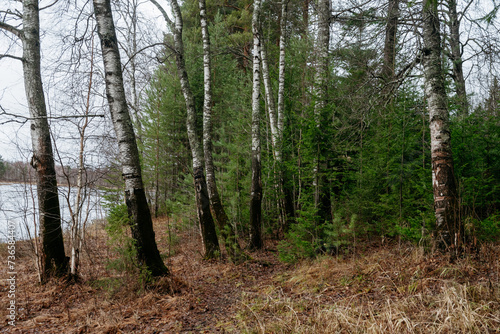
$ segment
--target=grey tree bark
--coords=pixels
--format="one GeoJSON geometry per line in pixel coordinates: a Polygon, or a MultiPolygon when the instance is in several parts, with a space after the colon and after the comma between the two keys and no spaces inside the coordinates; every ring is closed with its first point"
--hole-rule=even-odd
{"type": "Polygon", "coordinates": [[[0,28],[10,32],[22,41],[23,51],[22,59],[25,91],[27,99],[31,122],[31,134],[33,155],[30,163],[36,171],[38,203],[39,207],[39,217],[41,244],[42,248],[40,254],[41,269],[40,276],[42,283],[53,276],[60,277],[68,274],[68,259],[65,254],[61,224],[60,209],[53,151],[41,74],[40,33],[39,5],[38,0],[22,0],[23,6],[22,18],[23,28],[19,29],[4,22],[0,22],[0,28]]]}
{"type": "Polygon", "coordinates": [[[190,86],[185,64],[184,55],[184,46],[182,38],[183,22],[180,8],[176,0],[170,0],[174,19],[173,23],[163,8],[156,0],[150,0],[161,12],[170,27],[174,36],[174,45],[177,69],[180,80],[182,92],[185,100],[187,112],[186,123],[189,143],[191,148],[195,192],[197,207],[197,211],[205,254],[204,257],[207,259],[218,257],[220,253],[220,249],[218,241],[214,221],[210,209],[210,202],[204,168],[204,157],[201,143],[196,132],[196,114],[193,94],[190,86]]]}
{"type": "Polygon", "coordinates": [[[139,107],[139,98],[137,90],[136,71],[137,71],[136,60],[135,56],[138,50],[137,45],[137,25],[138,21],[137,14],[137,10],[138,4],[136,0],[132,0],[130,4],[130,10],[126,13],[129,17],[126,20],[127,27],[130,32],[128,37],[129,51],[130,75],[131,101],[132,114],[133,120],[138,128],[139,135],[142,131],[142,127],[141,118],[139,107]]]}
{"type": "Polygon", "coordinates": [[[111,115],[119,146],[119,154],[125,186],[125,199],[129,215],[132,234],[137,251],[137,257],[140,265],[144,265],[153,276],[169,275],[169,271],[162,260],[156,244],[151,215],[147,202],[142,180],[140,161],[136,139],[125,95],[122,70],[117,38],[111,10],[110,0],[93,0],[95,14],[100,40],[105,71],[106,93],[111,115]]]}
{"type": "Polygon", "coordinates": [[[250,237],[250,249],[259,249],[263,247],[262,232],[262,210],[261,206],[262,202],[261,160],[260,123],[260,57],[261,39],[259,29],[261,2],[260,0],[255,0],[252,20],[253,46],[252,56],[253,58],[253,77],[252,100],[252,119],[251,134],[252,138],[251,157],[251,167],[252,173],[250,203],[250,224],[251,228],[250,237]]]}
{"type": "Polygon", "coordinates": [[[437,0],[424,0],[423,5],[423,36],[424,40],[423,55],[423,62],[425,81],[425,90],[430,120],[431,150],[432,177],[434,197],[434,205],[436,220],[435,240],[441,249],[459,248],[462,236],[462,227],[459,218],[459,213],[451,144],[451,135],[449,127],[449,115],[447,107],[447,97],[445,87],[444,75],[441,63],[441,56],[442,52],[437,0]]]}
{"type": "MultiPolygon", "coordinates": [[[[387,16],[387,21],[385,33],[384,50],[383,52],[384,56],[382,69],[381,73],[382,79],[386,85],[390,85],[390,82],[393,80],[395,72],[396,41],[397,29],[399,17],[399,6],[400,0],[389,0],[387,16]]],[[[386,90],[391,91],[391,88],[386,90]]]]}
{"type": "Polygon", "coordinates": [[[329,56],[330,32],[330,11],[331,5],[330,0],[318,0],[317,13],[318,11],[318,29],[316,47],[316,62],[315,85],[314,89],[315,95],[314,113],[318,136],[317,150],[313,170],[313,178],[314,200],[315,207],[317,208],[320,219],[324,221],[330,219],[330,193],[327,182],[323,176],[322,172],[327,166],[327,162],[323,161],[320,146],[320,138],[322,131],[322,117],[327,103],[328,95],[328,78],[329,56]]]}
{"type": "Polygon", "coordinates": [[[283,199],[283,203],[285,214],[284,230],[287,230],[288,228],[293,222],[295,218],[295,207],[294,207],[292,191],[288,182],[286,167],[282,162],[283,157],[283,143],[285,126],[285,69],[286,65],[285,61],[286,53],[286,28],[288,17],[288,0],[283,0],[281,4],[281,14],[279,48],[278,90],[277,118],[278,140],[277,150],[279,151],[277,155],[279,166],[279,183],[283,199]]]}
{"type": "Polygon", "coordinates": [[[31,134],[33,151],[32,164],[37,173],[37,187],[42,244],[42,279],[52,276],[62,276],[67,274],[68,259],[65,255],[61,224],[60,211],[53,152],[44,96],[40,65],[40,38],[39,9],[37,0],[23,0],[23,66],[25,89],[31,116],[33,120],[31,124],[31,134]]]}
{"type": "MultiPolygon", "coordinates": [[[[84,175],[85,169],[84,162],[85,154],[86,130],[89,124],[89,115],[91,91],[93,83],[94,61],[94,51],[93,47],[94,43],[94,36],[92,31],[92,47],[90,59],[90,66],[89,81],[87,91],[86,106],[83,124],[79,130],[80,135],[78,161],[77,184],[77,192],[74,204],[74,209],[71,208],[71,205],[68,205],[72,219],[71,224],[71,244],[70,267],[70,274],[75,280],[78,276],[78,272],[80,260],[80,252],[83,241],[83,223],[80,219],[82,207],[86,197],[84,188],[88,185],[84,181],[84,175]]],[[[69,177],[68,179],[68,184],[70,184],[69,177]]]]}
{"type": "Polygon", "coordinates": [[[468,105],[466,86],[463,68],[462,49],[460,41],[460,20],[457,11],[457,0],[448,0],[446,4],[448,8],[448,17],[449,19],[447,23],[450,31],[450,35],[448,38],[450,49],[449,57],[452,63],[452,75],[455,85],[455,90],[459,106],[459,113],[462,115],[468,115],[469,103],[468,105]]]}
{"type": "Polygon", "coordinates": [[[238,242],[235,230],[230,222],[222,204],[217,187],[212,153],[213,149],[212,140],[212,101],[211,78],[211,67],[210,38],[209,34],[205,0],[199,0],[201,29],[203,42],[204,83],[203,123],[203,143],[208,192],[211,208],[215,216],[225,248],[229,257],[232,262],[237,263],[241,262],[247,259],[238,242]]]}

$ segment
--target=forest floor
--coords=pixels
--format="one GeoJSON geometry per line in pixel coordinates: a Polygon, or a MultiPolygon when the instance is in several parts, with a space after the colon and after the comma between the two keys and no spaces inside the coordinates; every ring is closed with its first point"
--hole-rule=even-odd
{"type": "Polygon", "coordinates": [[[275,242],[267,240],[265,250],[249,253],[253,259],[237,266],[226,261],[204,261],[201,256],[199,235],[193,229],[171,230],[169,235],[165,218],[155,222],[156,235],[161,254],[171,254],[165,260],[173,276],[146,286],[142,284],[140,275],[122,273],[109,269],[109,260],[117,257],[102,226],[96,224],[88,229],[81,267],[81,281],[71,284],[60,281],[52,281],[40,286],[28,240],[17,242],[15,268],[17,272],[15,298],[17,310],[15,327],[8,325],[9,285],[7,271],[7,245],[0,245],[1,268],[0,273],[0,333],[302,333],[500,333],[500,245],[483,245],[479,252],[459,259],[452,264],[445,255],[424,253],[423,249],[412,245],[369,243],[360,243],[348,253],[335,256],[324,256],[290,265],[279,262],[275,242]]]}

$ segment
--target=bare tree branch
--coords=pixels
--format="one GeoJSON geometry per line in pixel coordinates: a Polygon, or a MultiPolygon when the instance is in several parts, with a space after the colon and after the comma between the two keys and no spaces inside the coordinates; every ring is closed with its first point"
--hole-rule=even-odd
{"type": "Polygon", "coordinates": [[[162,6],[155,0],[150,0],[158,9],[160,11],[164,18],[167,22],[167,23],[171,29],[174,27],[174,24],[162,6]]]}
{"type": "Polygon", "coordinates": [[[23,35],[22,30],[15,27],[2,21],[0,21],[0,28],[13,34],[17,37],[22,40],[23,39],[23,35]]]}
{"type": "Polygon", "coordinates": [[[54,2],[46,6],[39,9],[39,11],[41,11],[49,8],[53,6],[59,2],[59,0],[55,0],[54,2]]]}
{"type": "Polygon", "coordinates": [[[126,63],[122,66],[122,69],[126,68],[126,67],[130,61],[132,61],[133,58],[142,52],[150,48],[157,46],[165,46],[165,43],[155,43],[150,45],[149,45],[139,50],[130,56],[126,63]]]}
{"type": "Polygon", "coordinates": [[[9,58],[21,61],[22,62],[25,60],[21,57],[11,55],[7,54],[0,54],[0,59],[5,58],[9,58]]]}
{"type": "Polygon", "coordinates": [[[0,14],[12,15],[17,17],[21,19],[22,18],[22,14],[17,10],[14,12],[9,9],[7,10],[0,10],[0,14]]]}
{"type": "Polygon", "coordinates": [[[104,117],[104,115],[102,114],[77,115],[59,116],[34,117],[27,117],[25,116],[7,112],[1,105],[0,107],[1,111],[0,112],[0,116],[5,116],[14,118],[15,119],[11,119],[1,122],[0,121],[0,125],[6,124],[9,123],[17,123],[24,124],[29,121],[33,120],[46,118],[47,119],[72,119],[76,118],[97,117],[104,117]]]}

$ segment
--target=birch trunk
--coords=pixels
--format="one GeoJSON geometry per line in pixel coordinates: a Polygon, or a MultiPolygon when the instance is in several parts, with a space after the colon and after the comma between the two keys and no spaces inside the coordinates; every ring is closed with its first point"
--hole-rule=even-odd
{"type": "MultiPolygon", "coordinates": [[[[261,45],[260,55],[261,55],[262,78],[264,83],[265,96],[268,113],[271,132],[271,140],[274,162],[273,168],[274,170],[274,185],[277,197],[277,201],[276,202],[280,224],[284,230],[286,228],[285,207],[283,199],[283,190],[282,186],[283,182],[282,173],[282,165],[280,132],[278,124],[278,119],[279,119],[274,98],[273,90],[271,84],[267,56],[264,45],[261,45]]],[[[283,36],[283,31],[280,35],[283,36]]]]}
{"type": "Polygon", "coordinates": [[[288,193],[282,162],[282,156],[283,152],[282,147],[283,142],[284,120],[284,98],[285,84],[286,26],[288,1],[282,1],[280,25],[278,83],[278,102],[276,106],[269,73],[269,68],[267,54],[265,47],[261,45],[261,50],[262,78],[264,83],[266,103],[269,117],[269,121],[271,132],[271,140],[273,151],[273,155],[275,162],[275,186],[278,197],[278,209],[282,228],[285,230],[294,216],[294,209],[291,197],[288,193]]]}
{"type": "Polygon", "coordinates": [[[37,180],[37,190],[39,210],[39,219],[42,249],[41,255],[42,259],[41,278],[43,282],[52,276],[63,276],[67,274],[68,266],[68,259],[65,254],[61,224],[60,209],[53,151],[41,76],[39,7],[38,0],[23,0],[23,28],[20,36],[23,43],[23,68],[25,89],[31,119],[31,132],[33,155],[31,163],[36,170],[37,180]]]}
{"type": "Polygon", "coordinates": [[[260,118],[260,110],[259,106],[260,88],[260,56],[261,40],[259,30],[259,19],[261,7],[261,0],[255,0],[252,21],[253,45],[253,77],[252,100],[252,127],[251,131],[252,141],[251,163],[252,175],[251,186],[250,209],[250,223],[251,227],[250,244],[250,248],[255,249],[259,249],[263,247],[262,232],[261,233],[262,215],[261,211],[262,195],[261,166],[260,118]]]}
{"type": "Polygon", "coordinates": [[[281,33],[279,41],[279,58],[278,81],[278,94],[277,117],[278,144],[276,149],[278,150],[276,155],[279,167],[279,183],[281,190],[281,195],[283,196],[285,216],[286,221],[285,223],[284,230],[286,231],[293,222],[295,217],[294,203],[292,197],[292,191],[289,187],[287,180],[286,166],[282,164],[283,154],[283,148],[285,113],[285,74],[286,38],[286,27],[288,12],[288,0],[282,0],[280,29],[281,33]]]}
{"type": "Polygon", "coordinates": [[[267,53],[264,46],[260,44],[260,49],[262,72],[262,77],[264,85],[266,103],[268,111],[270,128],[271,132],[271,140],[273,151],[274,159],[277,161],[282,159],[278,154],[279,151],[278,146],[279,139],[277,121],[278,123],[278,119],[276,111],[276,105],[274,100],[274,96],[271,85],[267,56],[267,53]]]}
{"type": "Polygon", "coordinates": [[[449,124],[449,116],[447,108],[447,99],[443,72],[441,62],[441,40],[437,5],[437,1],[431,0],[425,0],[423,6],[423,36],[424,40],[423,59],[425,82],[425,92],[427,99],[430,123],[432,176],[436,222],[435,238],[439,247],[443,249],[447,249],[459,246],[462,235],[458,214],[457,192],[454,172],[449,124]]]}
{"type": "Polygon", "coordinates": [[[247,258],[243,252],[237,240],[236,233],[228,218],[219,195],[216,183],[212,152],[213,148],[212,141],[212,105],[211,72],[210,39],[209,34],[205,0],[199,0],[200,16],[203,45],[204,79],[204,93],[203,116],[203,142],[208,191],[212,212],[214,213],[228,257],[234,263],[239,263],[247,258]]]}
{"type": "Polygon", "coordinates": [[[329,54],[330,32],[329,26],[330,20],[330,9],[331,7],[330,0],[318,0],[318,17],[319,15],[317,42],[316,47],[317,56],[316,61],[315,88],[315,102],[314,109],[315,119],[318,135],[317,150],[313,170],[313,178],[314,200],[315,206],[318,210],[319,217],[323,220],[328,220],[330,215],[329,209],[330,205],[329,191],[327,181],[323,176],[323,170],[327,168],[326,163],[322,158],[322,154],[320,144],[322,129],[322,117],[327,100],[328,71],[329,63],[329,54]]]}
{"type": "MultiPolygon", "coordinates": [[[[186,123],[189,141],[191,149],[197,208],[198,217],[201,230],[203,243],[205,251],[205,258],[216,258],[220,253],[220,249],[218,241],[214,221],[210,209],[210,203],[204,169],[202,148],[196,132],[196,114],[193,94],[190,87],[185,65],[184,56],[184,48],[182,38],[183,23],[180,8],[176,0],[170,0],[174,17],[175,23],[170,25],[174,36],[177,70],[180,78],[182,92],[184,96],[187,110],[187,118],[186,123]]],[[[167,22],[171,21],[166,16],[167,22]]]]}
{"type": "Polygon", "coordinates": [[[460,21],[457,12],[457,0],[448,0],[447,2],[449,19],[448,24],[450,31],[449,42],[451,50],[450,58],[452,62],[453,76],[452,76],[455,84],[455,88],[459,106],[459,113],[462,115],[468,115],[468,103],[467,96],[464,73],[463,72],[463,63],[460,39],[460,21]]]}
{"type": "Polygon", "coordinates": [[[93,0],[95,14],[100,40],[105,71],[106,93],[113,123],[119,146],[119,155],[122,168],[122,174],[125,184],[125,199],[130,220],[132,234],[137,251],[137,257],[140,265],[145,265],[146,269],[154,276],[169,275],[168,270],[161,258],[156,244],[151,215],[147,202],[142,180],[141,169],[136,139],[126,99],[123,82],[123,77],[116,33],[113,21],[110,0],[93,0]]]}
{"type": "Polygon", "coordinates": [[[277,156],[281,157],[284,126],[284,105],[285,101],[284,97],[285,87],[285,67],[286,45],[286,27],[288,12],[288,0],[282,0],[281,15],[280,30],[281,32],[279,42],[279,59],[278,82],[278,93],[277,116],[277,124],[278,138],[279,146],[278,144],[279,153],[277,156]]]}

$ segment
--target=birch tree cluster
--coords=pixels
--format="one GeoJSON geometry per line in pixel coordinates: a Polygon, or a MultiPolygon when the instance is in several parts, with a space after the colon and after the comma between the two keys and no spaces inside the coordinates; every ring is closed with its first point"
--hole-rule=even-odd
{"type": "MultiPolygon", "coordinates": [[[[277,240],[281,259],[291,262],[323,252],[348,252],[361,240],[392,240],[416,242],[457,255],[477,245],[476,241],[497,239],[500,234],[500,142],[498,64],[498,7],[495,2],[446,0],[403,1],[265,0],[176,0],[124,1],[94,0],[92,4],[23,0],[23,5],[1,10],[0,29],[10,47],[0,57],[22,61],[33,142],[32,164],[36,171],[40,199],[47,198],[41,217],[51,210],[49,223],[41,219],[43,240],[50,240],[42,270],[46,277],[68,271],[77,276],[80,234],[77,221],[72,223],[70,263],[64,256],[59,208],[50,194],[57,191],[54,162],[77,166],[77,187],[84,189],[83,173],[93,160],[92,149],[107,157],[102,162],[123,175],[117,182],[123,192],[138,262],[156,276],[169,275],[156,246],[152,217],[162,216],[191,222],[201,235],[200,247],[206,259],[226,256],[236,264],[249,258],[248,252],[265,247],[267,240],[277,240]],[[74,27],[64,33],[44,25],[43,44],[63,45],[60,55],[50,56],[52,73],[44,63],[45,53],[40,54],[39,12],[67,13],[64,24],[74,27]],[[71,137],[79,153],[65,155],[63,122],[70,122],[79,135],[71,137]],[[78,117],[71,121],[50,119],[54,117],[78,117]],[[58,247],[50,238],[56,233],[58,247]]],[[[3,117],[12,117],[2,105],[3,117]]]]}

